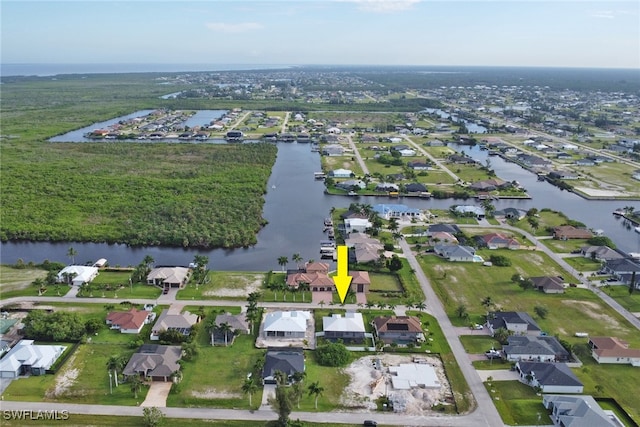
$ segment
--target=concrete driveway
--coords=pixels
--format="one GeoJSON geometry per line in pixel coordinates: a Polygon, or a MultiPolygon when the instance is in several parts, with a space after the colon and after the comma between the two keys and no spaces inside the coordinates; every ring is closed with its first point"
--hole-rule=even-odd
{"type": "Polygon", "coordinates": [[[172,382],[152,382],[148,392],[145,401],[139,406],[146,407],[166,407],[166,401],[172,385],[172,382]]]}
{"type": "Polygon", "coordinates": [[[275,392],[276,386],[275,384],[265,384],[264,383],[263,388],[262,400],[260,409],[262,410],[266,409],[270,409],[270,404],[269,406],[268,399],[271,397],[275,396],[275,392]]]}

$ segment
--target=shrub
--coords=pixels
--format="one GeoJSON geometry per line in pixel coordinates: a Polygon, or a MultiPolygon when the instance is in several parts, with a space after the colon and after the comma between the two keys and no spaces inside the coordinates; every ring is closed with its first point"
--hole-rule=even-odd
{"type": "Polygon", "coordinates": [[[350,353],[341,341],[336,343],[330,343],[319,346],[316,350],[316,359],[319,364],[325,366],[330,366],[334,367],[345,366],[350,360],[350,353]]]}

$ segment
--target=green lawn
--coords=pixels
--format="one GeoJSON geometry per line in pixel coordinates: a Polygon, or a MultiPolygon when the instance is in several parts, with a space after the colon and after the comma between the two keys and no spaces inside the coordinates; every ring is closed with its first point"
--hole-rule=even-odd
{"type": "Polygon", "coordinates": [[[492,348],[497,349],[501,349],[502,347],[500,343],[492,337],[488,335],[462,335],[459,337],[462,344],[464,348],[467,353],[476,354],[484,353],[492,348]]]}
{"type": "Polygon", "coordinates": [[[20,296],[38,296],[38,289],[31,284],[36,278],[44,279],[48,271],[40,269],[27,267],[28,268],[16,268],[6,265],[0,265],[0,299],[5,299],[20,296]]]}
{"type": "Polygon", "coordinates": [[[565,240],[547,239],[543,239],[539,242],[550,248],[553,252],[560,253],[570,253],[571,251],[579,249],[584,246],[588,244],[586,239],[575,239],[565,240]]]}
{"type": "Polygon", "coordinates": [[[534,218],[538,221],[538,227],[534,230],[528,222],[527,218],[517,221],[514,225],[525,230],[536,236],[545,236],[550,234],[545,230],[549,227],[556,227],[567,223],[568,219],[563,213],[547,209],[543,209],[538,212],[538,216],[534,218]]]}
{"type": "Polygon", "coordinates": [[[398,279],[395,275],[387,274],[383,274],[370,272],[369,274],[371,281],[370,291],[390,291],[397,292],[403,290],[401,285],[398,279]]]}
{"type": "MultiPolygon", "coordinates": [[[[419,258],[422,267],[443,304],[453,323],[460,326],[467,326],[469,322],[484,323],[484,315],[488,309],[481,304],[483,299],[490,295],[493,303],[492,310],[501,309],[505,311],[525,311],[531,314],[543,330],[551,334],[557,334],[571,342],[581,342],[574,336],[575,332],[587,332],[592,336],[617,336],[630,342],[632,346],[640,346],[640,337],[632,326],[591,291],[579,288],[567,288],[565,294],[546,294],[532,290],[524,291],[517,285],[510,281],[511,276],[516,272],[525,277],[562,274],[562,270],[544,254],[536,252],[508,251],[503,253],[512,260],[512,267],[485,267],[472,263],[453,263],[444,261],[432,255],[423,256],[419,258]],[[549,311],[545,319],[541,319],[534,315],[533,308],[538,305],[545,306],[549,311]],[[470,316],[468,320],[457,317],[456,310],[460,304],[465,305],[470,316]]],[[[478,252],[485,257],[483,250],[478,252]]]]}
{"type": "Polygon", "coordinates": [[[600,261],[594,260],[581,256],[575,257],[567,257],[563,260],[568,263],[572,267],[576,270],[581,272],[590,271],[598,271],[602,264],[600,261]]]}
{"type": "Polygon", "coordinates": [[[542,403],[542,396],[537,396],[533,388],[521,383],[517,381],[494,381],[485,384],[504,423],[508,425],[528,425],[549,424],[547,412],[542,403]]]}

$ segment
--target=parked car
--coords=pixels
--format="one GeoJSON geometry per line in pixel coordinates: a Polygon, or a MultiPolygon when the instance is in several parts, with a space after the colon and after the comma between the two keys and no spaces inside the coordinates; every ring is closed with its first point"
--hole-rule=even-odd
{"type": "Polygon", "coordinates": [[[501,357],[501,352],[493,349],[486,352],[485,355],[488,359],[500,359],[501,357]]]}
{"type": "Polygon", "coordinates": [[[377,426],[377,422],[372,420],[366,420],[363,422],[363,426],[377,426]]]}
{"type": "Polygon", "coordinates": [[[481,330],[483,329],[483,325],[479,324],[474,324],[474,325],[473,329],[477,330],[481,330]]]}

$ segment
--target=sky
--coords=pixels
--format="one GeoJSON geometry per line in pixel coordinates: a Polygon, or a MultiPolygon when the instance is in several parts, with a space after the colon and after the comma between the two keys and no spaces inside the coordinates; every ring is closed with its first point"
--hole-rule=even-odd
{"type": "Polygon", "coordinates": [[[531,1],[509,0],[283,0],[183,1],[135,0],[123,2],[106,0],[44,1],[18,0],[0,0],[0,60],[3,64],[22,63],[141,63],[331,65],[509,66],[628,68],[640,68],[640,1],[535,0],[531,1]]]}

